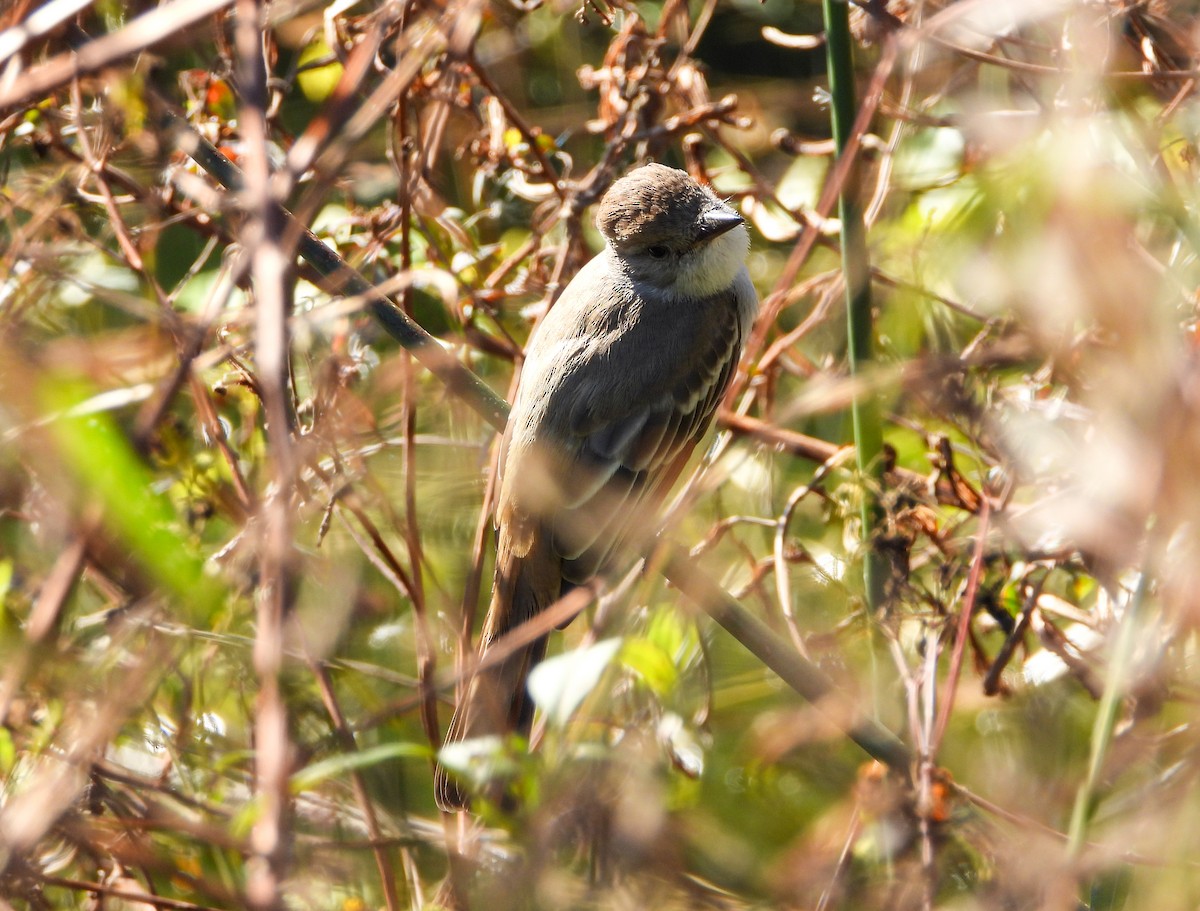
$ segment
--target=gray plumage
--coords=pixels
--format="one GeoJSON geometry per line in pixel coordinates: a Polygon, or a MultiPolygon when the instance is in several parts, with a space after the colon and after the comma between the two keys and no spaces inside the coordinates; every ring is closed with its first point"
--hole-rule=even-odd
{"type": "MultiPolygon", "coordinates": [[[[495,640],[554,603],[565,585],[587,581],[617,554],[628,532],[648,528],[659,505],[706,429],[733,374],[757,310],[757,298],[744,264],[749,240],[740,215],[683,172],[653,163],[636,170],[613,184],[598,207],[597,224],[608,244],[569,284],[531,338],[500,455],[501,476],[496,511],[498,533],[496,577],[479,648],[481,658],[495,640]]],[[[545,637],[469,682],[448,731],[447,742],[529,728],[533,712],[524,684],[529,670],[545,653],[545,637]]],[[[466,806],[465,795],[439,766],[436,797],[444,810],[466,806]]]]}

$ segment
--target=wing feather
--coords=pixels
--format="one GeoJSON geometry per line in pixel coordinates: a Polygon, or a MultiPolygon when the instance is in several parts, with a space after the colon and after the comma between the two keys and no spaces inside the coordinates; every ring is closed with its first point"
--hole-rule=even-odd
{"type": "Polygon", "coordinates": [[[733,372],[757,301],[746,274],[728,292],[696,301],[643,301],[628,286],[608,283],[614,271],[599,270],[582,282],[572,282],[531,343],[512,420],[506,435],[497,517],[527,515],[548,529],[554,550],[564,561],[564,578],[583,583],[602,567],[631,529],[648,526],[665,495],[707,427],[733,372]]]}
{"type": "Polygon", "coordinates": [[[569,564],[568,577],[577,582],[590,577],[605,563],[630,526],[651,521],[668,484],[661,483],[665,474],[675,475],[706,430],[735,367],[741,344],[741,325],[732,301],[704,353],[689,359],[690,370],[677,377],[670,392],[633,405],[629,410],[602,423],[593,421],[588,431],[580,436],[579,445],[606,480],[598,485],[587,485],[589,496],[579,498],[555,518],[555,548],[569,564]]]}

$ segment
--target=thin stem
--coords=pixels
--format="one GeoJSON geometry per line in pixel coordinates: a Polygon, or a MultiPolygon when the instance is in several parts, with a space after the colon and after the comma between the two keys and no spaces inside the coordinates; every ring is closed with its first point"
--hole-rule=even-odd
{"type": "MultiPolygon", "coordinates": [[[[849,369],[852,377],[861,376],[873,359],[873,326],[870,286],[870,267],[865,228],[856,177],[853,171],[841,186],[838,200],[846,294],[849,369]]],[[[850,405],[858,471],[865,481],[860,510],[861,540],[865,548],[864,579],[867,602],[873,613],[883,602],[884,565],[872,542],[879,517],[879,507],[871,480],[879,475],[882,438],[878,404],[873,396],[859,396],[850,405]]],[[[839,155],[846,155],[854,129],[856,111],[855,88],[847,3],[839,0],[822,0],[827,46],[827,64],[830,87],[832,130],[839,155]]]]}
{"type": "Polygon", "coordinates": [[[1095,806],[1095,793],[1112,739],[1118,712],[1123,699],[1128,679],[1131,659],[1140,625],[1141,608],[1146,598],[1152,575],[1148,567],[1144,565],[1138,585],[1121,618],[1104,689],[1093,726],[1087,774],[1077,793],[1068,834],[1068,853],[1071,858],[1078,858],[1085,844],[1088,826],[1095,806]]]}
{"type": "Polygon", "coordinates": [[[273,200],[267,151],[269,128],[266,117],[269,102],[261,36],[265,10],[258,0],[237,0],[234,33],[243,102],[238,117],[246,145],[247,180],[242,194],[248,218],[245,232],[255,304],[255,359],[266,421],[269,485],[260,505],[263,530],[259,556],[260,580],[256,615],[257,625],[253,661],[258,683],[254,724],[255,795],[261,808],[251,830],[246,893],[254,911],[282,911],[289,868],[291,801],[288,786],[291,753],[287,705],[281,686],[284,630],[294,588],[292,557],[293,525],[290,502],[296,476],[289,391],[289,299],[286,276],[289,257],[283,246],[287,223],[282,210],[273,200]]]}

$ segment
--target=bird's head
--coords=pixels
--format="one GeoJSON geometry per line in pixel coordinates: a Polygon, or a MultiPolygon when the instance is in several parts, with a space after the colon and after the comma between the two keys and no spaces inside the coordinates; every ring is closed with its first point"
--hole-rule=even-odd
{"type": "Polygon", "coordinates": [[[686,172],[659,164],[650,164],[636,169],[614,183],[602,199],[597,214],[597,225],[623,269],[638,283],[645,283],[674,296],[689,298],[707,297],[730,288],[744,264],[750,241],[742,217],[708,188],[697,183],[686,172]]]}

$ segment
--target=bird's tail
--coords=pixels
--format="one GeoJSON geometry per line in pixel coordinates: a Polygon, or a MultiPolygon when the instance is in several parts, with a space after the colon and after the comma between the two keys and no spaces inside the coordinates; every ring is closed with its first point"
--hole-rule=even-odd
{"type": "MultiPolygon", "coordinates": [[[[517,649],[496,663],[474,674],[468,681],[446,734],[445,745],[487,736],[504,736],[513,731],[529,735],[535,708],[525,686],[529,672],[545,655],[546,634],[532,642],[517,649]]],[[[496,570],[491,601],[479,644],[478,659],[484,661],[493,645],[503,636],[537,615],[556,601],[562,584],[561,562],[549,548],[548,536],[537,535],[524,555],[517,555],[507,534],[502,530],[498,545],[496,570]]],[[[466,808],[470,797],[440,763],[435,770],[435,793],[437,805],[446,812],[466,808]]]]}

